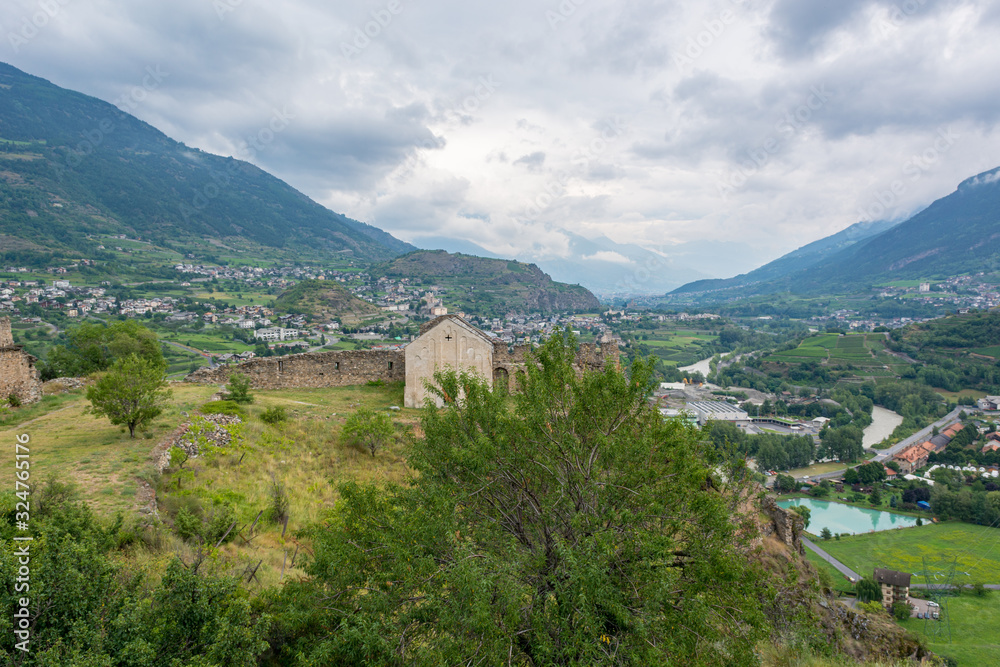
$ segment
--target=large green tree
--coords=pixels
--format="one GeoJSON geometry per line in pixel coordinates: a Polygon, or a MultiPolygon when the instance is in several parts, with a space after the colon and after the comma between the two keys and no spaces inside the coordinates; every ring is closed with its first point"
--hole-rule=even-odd
{"type": "Polygon", "coordinates": [[[110,370],[99,378],[94,385],[88,387],[86,395],[92,406],[90,411],[97,416],[109,418],[112,424],[125,426],[129,429],[130,437],[134,438],[136,428],[146,424],[162,412],[162,405],[171,392],[163,390],[166,384],[163,367],[145,358],[130,354],[114,363],[110,370]]]}
{"type": "Polygon", "coordinates": [[[425,407],[422,438],[414,441],[407,460],[416,472],[408,486],[343,485],[337,507],[324,528],[314,533],[314,557],[306,568],[310,579],[287,586],[280,630],[286,649],[303,664],[519,664],[523,665],[616,664],[755,664],[755,648],[768,632],[761,601],[769,592],[747,554],[756,526],[735,506],[746,499],[747,468],[729,469],[724,476],[705,463],[697,432],[676,420],[666,421],[645,400],[652,381],[652,363],[637,362],[628,375],[615,368],[578,375],[571,362],[576,342],[555,337],[538,350],[513,396],[480,377],[450,372],[435,375],[443,408],[425,407]]]}
{"type": "Polygon", "coordinates": [[[49,377],[83,376],[108,369],[118,359],[134,354],[166,369],[167,365],[163,357],[161,345],[155,333],[132,319],[108,324],[84,322],[66,332],[67,344],[53,347],[47,356],[44,372],[49,377]]]}

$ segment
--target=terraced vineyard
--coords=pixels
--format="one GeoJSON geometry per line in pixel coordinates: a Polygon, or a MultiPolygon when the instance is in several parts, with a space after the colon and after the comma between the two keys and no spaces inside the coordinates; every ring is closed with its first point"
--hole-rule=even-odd
{"type": "Polygon", "coordinates": [[[779,367],[794,368],[803,364],[820,366],[838,372],[840,381],[850,382],[887,380],[896,378],[910,366],[887,351],[885,335],[879,333],[841,334],[832,333],[815,335],[803,339],[796,348],[775,353],[768,356],[767,361],[779,367]]]}

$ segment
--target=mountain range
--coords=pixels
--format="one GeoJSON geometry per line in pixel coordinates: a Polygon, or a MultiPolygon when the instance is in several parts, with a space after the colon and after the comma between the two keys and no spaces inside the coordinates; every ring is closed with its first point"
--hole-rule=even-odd
{"type": "MultiPolygon", "coordinates": [[[[516,259],[535,264],[555,279],[563,282],[580,284],[600,295],[635,294],[661,294],[693,280],[718,275],[719,267],[749,269],[756,265],[747,256],[745,245],[726,241],[702,240],[679,244],[665,244],[654,251],[635,244],[618,243],[604,236],[590,238],[564,231],[567,242],[565,250],[562,254],[522,252],[516,255],[516,259]]],[[[443,249],[448,251],[485,257],[500,258],[496,254],[471,241],[441,236],[414,238],[413,244],[425,249],[443,249]]]]}
{"type": "Polygon", "coordinates": [[[883,282],[902,279],[937,279],[968,273],[991,272],[1000,269],[1000,171],[999,167],[966,179],[952,192],[903,222],[860,222],[838,233],[805,246],[749,273],[724,280],[695,281],[678,288],[668,295],[708,302],[783,292],[806,294],[860,292],[883,282]]]}
{"type": "Polygon", "coordinates": [[[93,252],[99,242],[91,237],[100,234],[124,234],[166,245],[192,239],[209,239],[223,243],[232,237],[267,247],[338,253],[365,260],[384,260],[415,249],[383,231],[326,209],[279,179],[245,161],[210,154],[174,141],[153,127],[104,101],[59,87],[0,62],[0,256],[12,258],[38,252],[93,252]]]}

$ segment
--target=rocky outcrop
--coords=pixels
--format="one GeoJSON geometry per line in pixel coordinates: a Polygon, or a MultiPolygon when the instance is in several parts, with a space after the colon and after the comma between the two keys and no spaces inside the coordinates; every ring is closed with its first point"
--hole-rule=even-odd
{"type": "Polygon", "coordinates": [[[804,548],[801,541],[801,536],[805,527],[803,518],[798,514],[780,507],[773,496],[765,495],[761,502],[762,511],[770,518],[770,524],[762,527],[762,532],[766,535],[774,535],[786,545],[792,551],[799,554],[804,554],[804,548]]]}

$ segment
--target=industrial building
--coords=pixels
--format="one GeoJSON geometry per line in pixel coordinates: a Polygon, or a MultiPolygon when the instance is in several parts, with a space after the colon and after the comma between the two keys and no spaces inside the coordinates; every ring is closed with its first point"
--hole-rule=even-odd
{"type": "Polygon", "coordinates": [[[699,425],[703,425],[710,420],[729,421],[734,422],[745,421],[749,421],[749,417],[748,413],[738,407],[727,402],[717,401],[697,401],[688,403],[687,408],[697,417],[699,425]]]}

